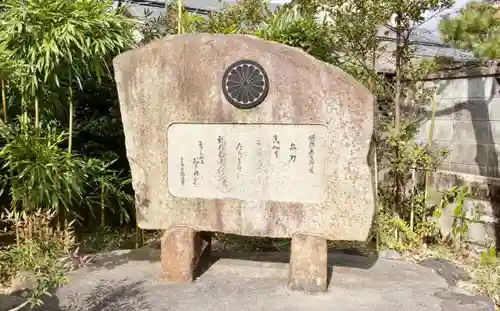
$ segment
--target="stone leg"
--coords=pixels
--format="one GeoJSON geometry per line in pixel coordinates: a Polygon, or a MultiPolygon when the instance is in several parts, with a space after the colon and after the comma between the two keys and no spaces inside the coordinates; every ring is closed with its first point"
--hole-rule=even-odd
{"type": "Polygon", "coordinates": [[[327,243],[326,239],[318,237],[299,234],[292,236],[291,250],[291,254],[289,270],[288,288],[292,290],[311,292],[323,292],[327,291],[328,268],[327,263],[327,243]]]}
{"type": "Polygon", "coordinates": [[[167,230],[164,234],[161,240],[161,267],[163,276],[166,281],[174,283],[189,283],[194,280],[197,266],[203,253],[210,252],[210,246],[211,234],[207,232],[198,232],[191,228],[183,227],[174,227],[167,230]]]}

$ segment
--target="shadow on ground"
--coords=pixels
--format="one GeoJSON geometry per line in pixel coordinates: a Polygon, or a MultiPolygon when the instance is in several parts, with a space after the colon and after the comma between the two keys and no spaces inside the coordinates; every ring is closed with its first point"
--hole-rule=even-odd
{"type": "Polygon", "coordinates": [[[123,264],[125,264],[131,261],[142,261],[155,262],[160,260],[160,249],[149,247],[142,247],[144,248],[125,250],[118,250],[109,252],[90,255],[92,258],[90,267],[97,269],[105,268],[106,269],[112,269],[123,264]]]}
{"type": "MultiPolygon", "coordinates": [[[[220,259],[233,259],[260,262],[279,263],[289,263],[290,259],[290,252],[245,252],[223,251],[212,251],[211,253],[205,252],[200,260],[195,274],[197,278],[202,275],[214,264],[220,259]]],[[[160,250],[158,245],[152,245],[141,249],[127,250],[121,250],[95,255],[92,260],[91,269],[112,269],[120,265],[134,261],[159,262],[160,258],[160,250]]],[[[331,278],[333,268],[338,267],[348,267],[360,269],[370,269],[376,262],[378,257],[375,253],[364,257],[360,252],[355,249],[346,248],[339,250],[330,250],[328,257],[328,274],[331,278]]]]}
{"type": "MultiPolygon", "coordinates": [[[[27,292],[18,293],[10,295],[0,294],[0,311],[8,311],[16,308],[24,303],[28,294],[27,292]]],[[[29,304],[18,310],[21,311],[26,311],[30,310],[37,311],[62,311],[59,305],[59,300],[55,294],[55,290],[50,296],[45,296],[42,298],[43,304],[32,309],[31,309],[29,304]]]]}
{"type": "Polygon", "coordinates": [[[152,306],[143,298],[143,292],[141,287],[144,283],[144,281],[136,282],[131,284],[127,284],[115,286],[110,286],[107,284],[99,284],[88,298],[87,297],[84,304],[91,306],[87,311],[99,311],[103,310],[107,307],[112,306],[116,310],[126,310],[130,308],[142,310],[149,310],[152,306]],[[134,306],[130,305],[129,298],[133,298],[134,306]]]}
{"type": "MultiPolygon", "coordinates": [[[[358,254],[352,254],[350,249],[344,250],[333,250],[328,253],[328,275],[327,286],[329,287],[333,272],[333,269],[337,267],[347,267],[361,269],[370,269],[376,262],[379,257],[375,254],[368,256],[361,256],[358,254]]],[[[265,252],[259,253],[227,252],[217,252],[212,256],[213,264],[219,259],[232,259],[253,261],[260,262],[283,263],[290,263],[290,252],[265,252]]]]}
{"type": "Polygon", "coordinates": [[[68,297],[68,301],[75,301],[75,305],[66,305],[62,308],[55,293],[51,296],[46,296],[43,300],[43,305],[32,310],[35,311],[63,311],[80,310],[84,309],[88,311],[119,310],[130,310],[138,308],[141,310],[150,310],[151,306],[144,298],[144,293],[141,286],[144,284],[144,280],[139,282],[120,284],[111,284],[101,283],[97,285],[90,295],[85,298],[83,302],[78,299],[78,295],[68,297]]]}

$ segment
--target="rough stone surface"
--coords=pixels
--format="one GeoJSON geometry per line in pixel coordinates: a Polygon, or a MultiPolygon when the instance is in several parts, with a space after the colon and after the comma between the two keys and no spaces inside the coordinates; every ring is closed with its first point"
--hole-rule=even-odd
{"type": "Polygon", "coordinates": [[[0,284],[0,294],[2,293],[13,294],[20,293],[34,289],[36,285],[36,277],[33,272],[25,271],[21,271],[11,280],[9,286],[5,287],[0,284]]]}
{"type": "Polygon", "coordinates": [[[161,268],[163,276],[166,281],[177,283],[188,283],[194,280],[196,270],[198,262],[204,251],[209,251],[210,243],[203,239],[202,233],[189,228],[177,227],[172,227],[164,233],[161,242],[161,268]]]}
{"type": "Polygon", "coordinates": [[[327,250],[327,241],[323,238],[297,234],[292,237],[289,271],[288,288],[293,290],[297,290],[309,292],[322,292],[327,290],[327,283],[328,279],[327,264],[328,257],[327,250]]]}
{"type": "Polygon", "coordinates": [[[0,311],[9,311],[14,308],[24,303],[25,299],[25,298],[19,295],[11,294],[9,295],[0,293],[0,311]]]}
{"type": "Polygon", "coordinates": [[[390,249],[386,250],[383,250],[378,253],[378,256],[382,258],[391,259],[399,259],[401,256],[398,251],[390,249]]]}
{"type": "Polygon", "coordinates": [[[458,281],[466,281],[470,279],[470,275],[464,269],[457,266],[453,263],[445,259],[437,258],[428,258],[430,259],[425,259],[419,262],[418,264],[431,269],[444,278],[447,283],[451,286],[455,286],[458,281]]]}
{"type": "Polygon", "coordinates": [[[167,229],[172,226],[187,226],[199,231],[223,232],[251,236],[290,237],[296,233],[322,236],[331,240],[365,240],[371,227],[374,210],[374,200],[371,171],[366,160],[373,128],[373,96],[366,88],[340,69],[322,62],[297,49],[249,36],[197,34],[169,37],[120,55],[114,61],[115,73],[127,148],[136,199],[139,226],[146,229],[167,229]],[[242,59],[257,61],[265,70],[269,79],[269,91],[264,103],[252,109],[238,109],[225,100],[222,89],[222,76],[228,66],[242,59]],[[326,138],[325,147],[301,139],[324,131],[326,138]],[[307,171],[302,167],[289,168],[291,151],[296,151],[296,161],[303,161],[307,155],[307,171]],[[189,146],[171,153],[170,147],[180,145],[169,140],[169,130],[178,131],[175,137],[182,143],[189,146]],[[193,185],[183,190],[178,187],[184,177],[184,183],[204,182],[197,195],[193,185]],[[257,138],[246,142],[237,139],[247,136],[249,124],[261,124],[250,137],[257,138]],[[314,191],[304,185],[306,174],[314,174],[308,178],[319,185],[314,191]],[[286,177],[286,185],[273,183],[276,172],[286,177]],[[217,124],[222,125],[206,131],[198,132],[204,127],[199,124],[217,124]],[[207,163],[201,164],[200,141],[209,157],[202,157],[207,163]],[[217,134],[223,128],[222,124],[235,124],[232,130],[217,134]],[[241,153],[241,171],[223,165],[237,165],[241,153]],[[282,200],[284,191],[288,191],[293,202],[282,200]],[[263,139],[261,156],[256,141],[259,136],[263,139]],[[292,149],[290,137],[295,137],[299,140],[292,149]],[[220,182],[226,185],[222,188],[207,182],[220,182]],[[223,163],[220,171],[214,171],[214,167],[223,163]],[[254,168],[268,168],[267,174],[254,168]],[[235,181],[239,171],[242,182],[235,181]],[[263,148],[272,148],[278,155],[263,148]],[[182,131],[196,135],[182,135],[182,131]],[[214,156],[222,158],[218,163],[214,156]],[[213,147],[222,148],[216,152],[213,147]]]}
{"type": "Polygon", "coordinates": [[[492,301],[487,297],[480,295],[475,296],[465,293],[464,294],[461,290],[458,294],[455,289],[451,287],[451,290],[441,292],[437,293],[437,296],[444,299],[442,306],[442,311],[494,311],[494,305],[492,301]]]}
{"type": "Polygon", "coordinates": [[[135,251],[123,251],[104,254],[94,259],[94,267],[77,270],[70,275],[71,283],[61,289],[39,310],[48,311],[129,311],[140,310],[157,311],[178,310],[201,311],[245,311],[266,310],[307,311],[312,310],[329,311],[333,308],[337,311],[420,311],[493,310],[492,305],[471,295],[457,295],[452,292],[446,281],[431,270],[420,265],[406,262],[349,255],[338,253],[329,254],[329,263],[332,273],[328,293],[309,295],[287,289],[284,281],[288,273],[288,264],[280,262],[288,260],[289,254],[249,254],[231,255],[232,259],[222,258],[216,262],[192,284],[185,285],[165,283],[158,275],[159,265],[159,250],[150,249],[135,251]],[[243,261],[235,258],[245,258],[261,261],[243,261]],[[457,306],[457,309],[449,309],[448,306],[457,306]]]}

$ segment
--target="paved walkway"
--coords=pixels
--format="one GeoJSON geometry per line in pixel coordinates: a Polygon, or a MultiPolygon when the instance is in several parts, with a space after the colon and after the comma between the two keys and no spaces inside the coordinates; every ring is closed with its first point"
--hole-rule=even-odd
{"type": "Polygon", "coordinates": [[[157,259],[159,255],[158,250],[146,249],[139,251],[121,251],[103,255],[95,259],[95,266],[81,269],[71,273],[71,284],[60,289],[57,293],[41,310],[52,311],[131,311],[137,310],[166,311],[308,311],[424,311],[438,311],[493,310],[479,297],[474,297],[455,291],[453,285],[431,269],[421,265],[381,258],[377,259],[339,253],[330,255],[330,261],[334,265],[328,293],[313,295],[290,291],[286,288],[287,264],[275,261],[285,260],[287,255],[269,254],[262,260],[271,260],[276,262],[268,262],[231,259],[220,259],[208,268],[194,284],[186,285],[168,285],[158,278],[160,269],[157,259]]]}

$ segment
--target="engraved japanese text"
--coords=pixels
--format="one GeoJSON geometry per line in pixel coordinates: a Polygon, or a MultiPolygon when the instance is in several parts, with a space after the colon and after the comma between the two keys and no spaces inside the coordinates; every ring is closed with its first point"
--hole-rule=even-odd
{"type": "Polygon", "coordinates": [[[225,176],[226,148],[226,143],[224,137],[220,136],[219,135],[217,139],[218,145],[218,158],[217,165],[218,163],[217,172],[217,176],[219,181],[220,181],[224,188],[227,188],[227,177],[225,176]]]}
{"type": "Polygon", "coordinates": [[[239,178],[242,170],[242,166],[243,148],[241,143],[239,141],[236,147],[237,155],[237,169],[236,167],[237,178],[239,178]]]}
{"type": "Polygon", "coordinates": [[[309,173],[313,174],[314,172],[314,166],[315,162],[314,158],[315,140],[315,134],[311,134],[313,135],[309,135],[308,140],[309,138],[309,150],[308,154],[309,158],[308,164],[309,168],[309,173]]]}
{"type": "Polygon", "coordinates": [[[278,158],[279,157],[280,143],[278,136],[279,135],[274,134],[273,137],[273,141],[272,139],[273,147],[272,145],[273,152],[276,158],[278,158]]]}
{"type": "Polygon", "coordinates": [[[291,143],[290,146],[289,150],[290,152],[289,158],[289,162],[295,162],[296,160],[296,154],[297,148],[295,144],[296,143],[291,143]]]}

